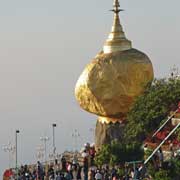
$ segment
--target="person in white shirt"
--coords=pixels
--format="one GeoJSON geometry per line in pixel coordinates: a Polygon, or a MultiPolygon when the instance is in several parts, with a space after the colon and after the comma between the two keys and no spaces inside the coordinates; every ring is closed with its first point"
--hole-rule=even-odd
{"type": "Polygon", "coordinates": [[[98,169],[97,172],[95,175],[95,179],[98,180],[102,180],[102,175],[98,169]]]}

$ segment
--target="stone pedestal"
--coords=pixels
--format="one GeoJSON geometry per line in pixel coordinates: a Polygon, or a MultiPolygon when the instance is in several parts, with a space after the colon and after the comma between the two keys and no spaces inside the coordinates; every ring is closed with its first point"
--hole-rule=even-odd
{"type": "Polygon", "coordinates": [[[116,139],[117,140],[120,142],[122,142],[123,132],[125,125],[125,124],[121,122],[111,123],[113,122],[109,123],[103,123],[98,120],[96,124],[95,137],[95,145],[97,150],[104,144],[109,144],[111,141],[116,139]]]}

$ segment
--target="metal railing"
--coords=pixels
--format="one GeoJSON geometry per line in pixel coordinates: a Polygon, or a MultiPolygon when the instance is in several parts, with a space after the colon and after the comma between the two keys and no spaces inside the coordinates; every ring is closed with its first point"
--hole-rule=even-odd
{"type": "Polygon", "coordinates": [[[179,111],[179,107],[165,122],[159,127],[153,135],[152,137],[156,136],[159,131],[172,119],[174,115],[177,115],[175,114],[179,111]]]}
{"type": "Polygon", "coordinates": [[[148,163],[148,162],[160,148],[165,142],[177,129],[180,125],[180,123],[178,123],[173,129],[164,139],[156,148],[148,158],[144,161],[144,165],[148,163]]]}

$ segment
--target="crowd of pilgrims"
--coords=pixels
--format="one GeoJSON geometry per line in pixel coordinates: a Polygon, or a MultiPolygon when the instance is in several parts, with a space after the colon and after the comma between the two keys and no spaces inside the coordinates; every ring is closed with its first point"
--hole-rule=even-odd
{"type": "Polygon", "coordinates": [[[38,161],[36,165],[30,166],[25,165],[20,167],[18,170],[18,176],[16,175],[11,177],[10,180],[121,180],[142,179],[140,178],[143,172],[142,164],[138,164],[140,165],[134,169],[132,165],[131,168],[128,168],[119,166],[111,167],[111,169],[108,165],[104,165],[104,166],[100,168],[95,166],[94,163],[95,151],[95,147],[90,145],[89,143],[86,143],[84,149],[81,153],[81,160],[77,160],[75,156],[72,161],[67,160],[63,155],[60,160],[55,159],[55,161],[48,164],[44,164],[39,161],[38,161]],[[123,173],[118,172],[125,168],[125,171],[122,176],[118,175],[123,173]]]}
{"type": "MultiPolygon", "coordinates": [[[[136,180],[141,179],[141,173],[137,167],[135,171],[134,171],[133,167],[128,173],[130,174],[124,174],[123,176],[119,176],[118,172],[119,168],[118,166],[114,167],[110,169],[108,165],[107,165],[100,169],[94,166],[89,168],[87,167],[81,166],[77,163],[78,164],[71,163],[69,162],[67,167],[64,169],[56,169],[56,166],[52,165],[51,163],[47,169],[47,173],[46,171],[45,173],[46,169],[39,161],[37,164],[37,168],[32,171],[26,165],[21,167],[21,168],[18,175],[18,180],[131,180],[135,178],[136,180]]],[[[16,179],[16,177],[12,178],[12,180],[16,179]]]]}

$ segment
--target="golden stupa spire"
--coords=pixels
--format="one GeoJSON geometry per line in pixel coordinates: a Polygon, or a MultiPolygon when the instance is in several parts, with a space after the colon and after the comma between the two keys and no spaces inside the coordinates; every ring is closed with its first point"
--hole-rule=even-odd
{"type": "Polygon", "coordinates": [[[124,10],[120,9],[120,5],[118,0],[114,0],[114,2],[113,7],[114,7],[112,11],[114,12],[114,19],[112,29],[110,34],[109,35],[108,39],[107,39],[103,48],[104,53],[110,53],[118,51],[122,51],[127,50],[132,48],[131,45],[131,41],[127,40],[123,31],[123,29],[120,23],[119,12],[124,10]]]}

